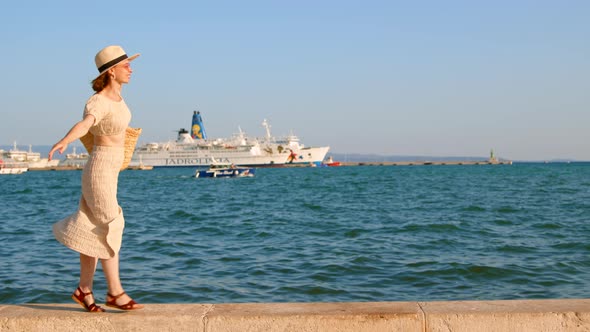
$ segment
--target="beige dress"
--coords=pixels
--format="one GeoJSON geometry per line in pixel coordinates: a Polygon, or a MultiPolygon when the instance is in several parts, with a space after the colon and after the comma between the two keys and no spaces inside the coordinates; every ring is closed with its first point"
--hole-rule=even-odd
{"type": "MultiPolygon", "coordinates": [[[[88,256],[107,259],[115,256],[120,250],[124,225],[124,219],[122,210],[117,201],[117,188],[119,171],[124,160],[124,147],[95,146],[84,168],[82,175],[82,193],[78,211],[53,225],[53,232],[57,240],[69,248],[88,256]]],[[[90,114],[95,117],[95,122],[89,131],[94,135],[98,136],[118,134],[125,131],[131,119],[131,114],[124,101],[116,102],[96,93],[87,101],[83,116],[90,114]]]]}

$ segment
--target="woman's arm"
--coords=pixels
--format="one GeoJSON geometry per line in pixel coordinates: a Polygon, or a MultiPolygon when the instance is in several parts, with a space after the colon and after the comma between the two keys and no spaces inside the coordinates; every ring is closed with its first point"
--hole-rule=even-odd
{"type": "Polygon", "coordinates": [[[68,144],[78,139],[86,134],[90,128],[94,123],[95,119],[93,115],[86,115],[83,119],[74,125],[64,137],[53,146],[48,155],[49,162],[50,160],[51,162],[54,152],[58,150],[61,155],[67,148],[68,144]]]}

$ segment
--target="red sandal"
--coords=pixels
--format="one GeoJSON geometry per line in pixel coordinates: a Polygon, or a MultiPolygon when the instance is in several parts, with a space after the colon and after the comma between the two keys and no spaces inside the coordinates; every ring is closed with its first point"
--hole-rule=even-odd
{"type": "Polygon", "coordinates": [[[113,307],[122,310],[133,310],[142,309],[143,305],[139,304],[133,300],[132,299],[128,302],[127,303],[122,305],[118,305],[116,302],[117,299],[126,294],[127,293],[123,292],[120,294],[115,296],[110,294],[111,293],[107,293],[107,298],[110,297],[111,299],[110,301],[106,300],[106,306],[113,307]]]}
{"type": "Polygon", "coordinates": [[[87,293],[83,292],[79,286],[76,290],[80,293],[77,296],[75,291],[72,295],[72,299],[83,307],[89,312],[105,312],[105,311],[102,307],[98,306],[93,301],[92,303],[88,305],[84,300],[85,297],[89,295],[93,295],[92,291],[91,291],[87,293]]]}

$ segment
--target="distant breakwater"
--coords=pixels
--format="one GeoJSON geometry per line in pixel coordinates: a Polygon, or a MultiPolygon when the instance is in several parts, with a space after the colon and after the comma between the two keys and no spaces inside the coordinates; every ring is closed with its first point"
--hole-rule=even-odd
{"type": "Polygon", "coordinates": [[[511,165],[513,161],[460,161],[453,160],[449,161],[380,161],[358,162],[341,162],[341,166],[416,166],[439,165],[511,165]]]}

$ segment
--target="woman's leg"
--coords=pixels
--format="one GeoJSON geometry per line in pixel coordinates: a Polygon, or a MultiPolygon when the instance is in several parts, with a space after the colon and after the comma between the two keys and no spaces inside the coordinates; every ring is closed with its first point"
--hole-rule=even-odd
{"type": "MultiPolygon", "coordinates": [[[[113,258],[107,259],[101,259],[101,262],[107,283],[108,291],[106,302],[111,301],[116,297],[115,303],[116,305],[123,306],[133,300],[126,294],[119,297],[117,296],[124,292],[120,279],[119,274],[119,256],[117,253],[113,258]]],[[[136,304],[131,305],[129,309],[139,309],[143,308],[143,305],[135,303],[136,304]]]]}
{"type": "MultiPolygon", "coordinates": [[[[91,257],[80,253],[80,274],[79,287],[84,293],[88,293],[92,291],[93,285],[93,280],[97,265],[98,259],[95,257],[91,257]]],[[[93,295],[89,295],[84,298],[84,302],[89,305],[95,302],[93,295]]],[[[76,289],[75,294],[80,295],[79,291],[80,290],[76,289]]]]}
{"type": "Polygon", "coordinates": [[[84,292],[91,291],[93,286],[93,280],[97,265],[98,258],[88,256],[80,253],[80,277],[79,286],[84,292]]]}
{"type": "Polygon", "coordinates": [[[107,284],[108,289],[108,293],[113,295],[117,295],[123,292],[123,290],[120,279],[119,272],[119,257],[117,253],[113,258],[107,259],[101,259],[101,263],[103,268],[103,270],[107,284]]]}

